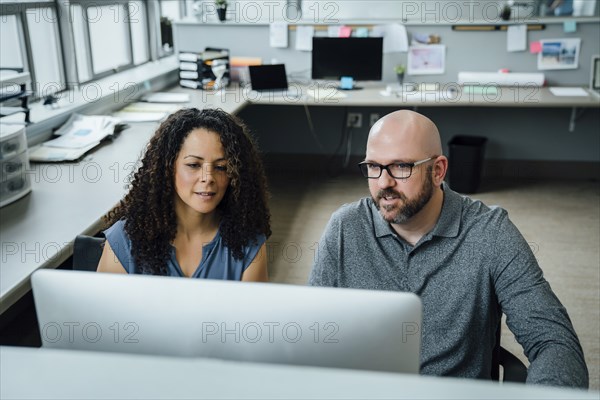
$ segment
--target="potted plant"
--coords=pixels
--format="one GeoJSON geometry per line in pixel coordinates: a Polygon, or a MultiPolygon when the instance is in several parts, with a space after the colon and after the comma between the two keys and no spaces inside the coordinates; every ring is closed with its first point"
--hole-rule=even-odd
{"type": "Polygon", "coordinates": [[[500,15],[502,19],[502,20],[506,21],[510,20],[512,9],[511,11],[511,7],[509,4],[505,4],[502,9],[500,15]]]}
{"type": "Polygon", "coordinates": [[[215,4],[219,20],[223,23],[226,19],[227,1],[228,0],[215,0],[215,4]]]}
{"type": "Polygon", "coordinates": [[[405,66],[402,64],[398,64],[394,69],[399,83],[401,87],[402,86],[404,78],[405,70],[405,66]]]}

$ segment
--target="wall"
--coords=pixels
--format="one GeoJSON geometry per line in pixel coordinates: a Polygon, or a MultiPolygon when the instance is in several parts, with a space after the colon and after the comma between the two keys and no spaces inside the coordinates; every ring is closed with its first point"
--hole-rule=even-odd
{"type": "MultiPolygon", "coordinates": [[[[543,160],[600,162],[600,109],[579,110],[575,132],[568,131],[571,108],[477,108],[425,107],[418,110],[434,120],[440,129],[444,145],[456,134],[482,135],[489,138],[486,158],[504,160],[543,160]]],[[[311,107],[310,111],[324,151],[319,147],[309,131],[304,109],[300,107],[278,107],[276,112],[269,106],[251,106],[240,114],[258,136],[263,151],[270,153],[331,154],[338,146],[343,130],[345,109],[341,107],[311,107]]],[[[537,58],[528,52],[506,53],[506,32],[455,32],[447,25],[408,25],[409,33],[434,33],[440,35],[447,48],[446,74],[426,77],[408,77],[407,81],[424,82],[456,82],[458,71],[495,71],[500,68],[507,68],[515,72],[537,72],[537,58]]],[[[311,54],[294,50],[295,31],[290,31],[290,49],[269,48],[269,28],[264,25],[234,25],[226,23],[221,25],[207,24],[177,24],[175,31],[176,50],[200,51],[209,46],[229,48],[233,56],[258,56],[268,63],[272,59],[285,63],[289,75],[309,79],[311,54]]],[[[549,85],[576,86],[588,86],[591,55],[600,53],[600,22],[578,23],[576,34],[564,34],[562,24],[548,24],[545,31],[529,31],[528,41],[550,38],[582,37],[579,68],[575,70],[545,71],[549,85]]],[[[393,66],[406,60],[406,53],[384,54],[384,69],[383,84],[395,82],[393,66]]],[[[352,131],[352,154],[359,156],[364,154],[368,127],[352,131]]],[[[353,108],[352,112],[363,112],[363,121],[369,122],[369,113],[387,114],[395,109],[353,108]]]]}
{"type": "MultiPolygon", "coordinates": [[[[451,25],[408,25],[408,33],[435,34],[440,35],[442,44],[446,44],[446,73],[441,75],[408,77],[408,80],[418,82],[456,82],[459,71],[479,71],[494,72],[501,68],[507,68],[513,72],[537,72],[537,56],[526,52],[507,53],[506,48],[507,31],[477,32],[461,32],[453,31],[451,25]]],[[[294,74],[310,78],[311,52],[295,51],[295,30],[289,30],[289,48],[269,48],[269,26],[258,24],[205,24],[180,22],[174,25],[175,51],[202,51],[206,47],[229,48],[232,56],[250,56],[261,57],[266,64],[274,60],[285,63],[288,74],[294,74]]],[[[562,23],[547,24],[544,31],[529,31],[527,41],[534,41],[546,38],[567,38],[578,37],[582,38],[579,67],[575,70],[545,71],[548,84],[565,85],[587,85],[589,81],[591,55],[600,53],[600,22],[579,22],[575,33],[564,33],[562,23]]],[[[383,56],[383,82],[395,82],[394,66],[399,63],[406,63],[406,53],[390,53],[383,56]]],[[[326,31],[317,31],[317,35],[324,36],[326,31]]]]}

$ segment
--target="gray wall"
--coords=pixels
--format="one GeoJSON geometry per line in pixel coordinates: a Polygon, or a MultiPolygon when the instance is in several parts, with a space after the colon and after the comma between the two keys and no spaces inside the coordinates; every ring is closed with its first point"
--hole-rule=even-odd
{"type": "MultiPolygon", "coordinates": [[[[482,135],[489,138],[486,155],[487,159],[516,160],[600,161],[600,109],[580,110],[574,132],[568,131],[571,108],[507,108],[423,107],[418,110],[430,117],[439,127],[444,145],[456,134],[482,135]]],[[[506,32],[454,32],[450,26],[432,25],[407,26],[408,32],[433,33],[440,35],[443,43],[447,45],[446,74],[425,77],[407,77],[410,82],[436,81],[444,83],[456,81],[458,72],[463,70],[480,71],[495,71],[500,68],[507,68],[515,72],[537,72],[537,58],[528,52],[506,53],[506,32]]],[[[269,48],[269,27],[264,25],[202,25],[178,24],[175,30],[176,49],[199,52],[208,46],[229,48],[233,56],[259,56],[267,63],[272,59],[285,62],[289,74],[304,70],[305,79],[310,75],[310,53],[294,50],[294,31],[290,32],[290,49],[269,48]]],[[[257,134],[262,150],[270,153],[323,154],[309,130],[304,108],[291,106],[251,106],[239,114],[257,134]]],[[[545,31],[529,31],[528,41],[550,38],[582,37],[579,68],[575,70],[545,71],[549,85],[568,85],[588,86],[591,55],[600,53],[600,23],[578,23],[577,33],[565,35],[562,24],[548,24],[545,31]]],[[[309,107],[317,135],[328,155],[338,147],[343,128],[345,111],[362,112],[364,125],[368,124],[370,113],[383,115],[394,110],[390,108],[377,108],[309,107]]],[[[400,62],[406,63],[406,53],[384,54],[384,83],[395,82],[393,66],[400,62]]],[[[352,155],[364,155],[368,126],[353,130],[352,155]]]]}
{"type": "MultiPolygon", "coordinates": [[[[507,68],[513,72],[537,72],[537,56],[526,52],[507,53],[506,48],[507,31],[477,32],[462,32],[452,31],[451,25],[408,25],[409,38],[411,33],[436,34],[440,36],[442,44],[446,44],[446,72],[442,75],[408,77],[408,80],[418,82],[456,82],[459,71],[494,72],[501,68],[507,68]]],[[[229,48],[232,56],[246,56],[261,57],[266,64],[273,59],[285,63],[289,75],[300,71],[304,72],[306,77],[310,77],[311,52],[295,51],[295,29],[289,32],[289,47],[284,49],[269,47],[269,26],[256,24],[236,25],[227,23],[223,24],[196,24],[176,23],[174,29],[175,51],[202,51],[206,47],[216,47],[229,48]]],[[[564,33],[562,23],[547,24],[545,31],[528,31],[528,41],[534,41],[546,38],[582,38],[579,67],[577,70],[544,71],[549,84],[560,85],[585,85],[589,83],[591,56],[600,53],[600,22],[589,23],[578,23],[576,33],[564,33]]],[[[400,63],[406,64],[407,53],[390,53],[383,56],[383,81],[390,83],[395,81],[393,67],[400,63]]],[[[316,31],[317,36],[326,35],[326,31],[316,31]]]]}

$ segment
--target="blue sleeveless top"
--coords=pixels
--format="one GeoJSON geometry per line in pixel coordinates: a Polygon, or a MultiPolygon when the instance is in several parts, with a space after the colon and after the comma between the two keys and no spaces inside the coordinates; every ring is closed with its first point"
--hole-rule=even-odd
{"type": "MultiPolygon", "coordinates": [[[[243,250],[243,258],[239,260],[234,258],[230,249],[224,244],[219,230],[213,240],[203,246],[202,257],[199,265],[190,278],[231,280],[241,280],[243,273],[258,254],[259,249],[266,242],[266,237],[262,234],[256,237],[256,243],[249,243],[243,250]]],[[[142,273],[134,261],[131,249],[131,241],[125,230],[125,220],[120,220],[104,231],[107,240],[116,256],[127,272],[138,274],[142,273]]],[[[167,266],[168,276],[185,277],[176,259],[176,248],[171,245],[167,266]]]]}

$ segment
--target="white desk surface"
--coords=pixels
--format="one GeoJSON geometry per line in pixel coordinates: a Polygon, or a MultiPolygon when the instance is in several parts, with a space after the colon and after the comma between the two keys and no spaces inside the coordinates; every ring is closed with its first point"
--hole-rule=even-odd
{"type": "MultiPolygon", "coordinates": [[[[21,200],[0,209],[0,241],[2,253],[0,264],[0,314],[4,312],[30,289],[29,277],[37,268],[56,268],[72,254],[72,244],[77,234],[93,234],[100,228],[102,216],[118,203],[125,193],[126,179],[143,148],[158,125],[153,123],[133,123],[131,128],[126,130],[111,144],[104,145],[94,150],[81,161],[74,163],[52,164],[34,164],[28,173],[32,182],[32,192],[21,200]]],[[[551,94],[547,88],[536,89],[526,88],[515,89],[502,88],[500,97],[495,100],[490,96],[429,92],[408,94],[402,97],[380,95],[382,88],[368,87],[362,90],[344,92],[345,98],[332,98],[331,86],[318,86],[319,100],[306,95],[308,87],[299,87],[302,96],[298,98],[273,97],[265,93],[255,98],[236,86],[216,93],[176,87],[171,91],[189,93],[192,100],[184,106],[221,108],[230,113],[236,113],[249,104],[337,106],[393,106],[440,106],[543,107],[600,107],[600,98],[591,96],[585,97],[558,97],[551,94]]]]}
{"type": "MultiPolygon", "coordinates": [[[[588,91],[588,96],[562,97],[553,95],[547,87],[541,88],[519,87],[521,88],[499,87],[496,94],[468,94],[458,90],[451,92],[447,90],[443,91],[407,92],[400,94],[382,95],[383,87],[366,87],[361,90],[339,91],[344,97],[336,97],[333,85],[313,86],[299,86],[290,85],[290,90],[301,95],[297,98],[293,97],[273,96],[268,93],[254,94],[244,93],[243,97],[252,104],[295,105],[323,106],[372,107],[412,107],[416,106],[431,107],[531,107],[535,108],[572,107],[600,107],[600,97],[588,91]],[[308,95],[310,91],[318,93],[316,97],[308,95]]],[[[227,89],[232,92],[237,89],[227,89]]]]}
{"type": "Polygon", "coordinates": [[[490,399],[599,399],[600,392],[514,384],[501,384],[490,381],[473,380],[338,369],[235,362],[200,358],[181,358],[36,348],[0,347],[0,398],[5,399],[164,399],[215,398],[297,399],[490,399]]]}

